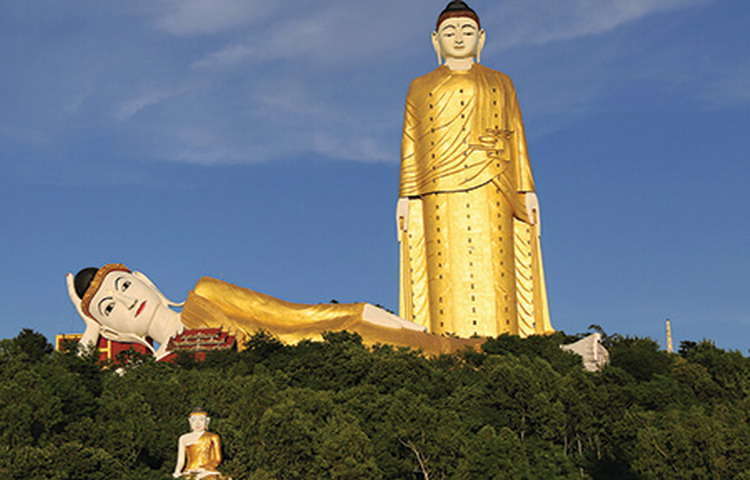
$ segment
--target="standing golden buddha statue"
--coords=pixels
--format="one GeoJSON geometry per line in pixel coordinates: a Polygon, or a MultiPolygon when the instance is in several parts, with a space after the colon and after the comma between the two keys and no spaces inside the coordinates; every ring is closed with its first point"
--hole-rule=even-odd
{"type": "Polygon", "coordinates": [[[400,251],[400,317],[427,327],[430,332],[462,336],[495,336],[505,333],[525,336],[552,332],[549,315],[540,244],[539,209],[516,92],[509,76],[478,64],[485,37],[478,15],[464,1],[452,1],[440,15],[432,39],[440,65],[436,70],[415,79],[410,85],[406,100],[401,156],[400,197],[397,210],[400,251]]]}

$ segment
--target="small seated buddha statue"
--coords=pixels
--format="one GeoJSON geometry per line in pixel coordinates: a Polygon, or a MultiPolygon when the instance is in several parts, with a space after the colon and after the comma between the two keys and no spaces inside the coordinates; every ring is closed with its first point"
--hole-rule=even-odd
{"type": "Polygon", "coordinates": [[[206,411],[201,408],[195,408],[187,418],[192,432],[181,435],[178,441],[178,456],[173,477],[178,478],[182,477],[192,480],[200,480],[206,478],[213,480],[232,480],[216,470],[222,460],[220,436],[207,430],[210,420],[206,411]]]}

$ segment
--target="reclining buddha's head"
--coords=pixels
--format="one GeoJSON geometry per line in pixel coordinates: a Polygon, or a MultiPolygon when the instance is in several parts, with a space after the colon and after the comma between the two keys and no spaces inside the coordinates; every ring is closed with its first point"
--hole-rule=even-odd
{"type": "Polygon", "coordinates": [[[124,264],[108,264],[98,268],[86,268],[77,273],[74,279],[75,291],[80,300],[81,311],[101,325],[109,328],[117,332],[124,332],[142,336],[146,335],[149,326],[162,302],[158,291],[151,285],[132,273],[124,264]]]}

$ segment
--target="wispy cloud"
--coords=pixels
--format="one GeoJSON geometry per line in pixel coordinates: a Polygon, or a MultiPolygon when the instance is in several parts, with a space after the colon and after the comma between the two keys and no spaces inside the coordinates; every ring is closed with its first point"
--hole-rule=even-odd
{"type": "Polygon", "coordinates": [[[328,132],[320,132],[313,135],[312,139],[311,150],[326,157],[342,160],[348,160],[362,162],[387,163],[394,163],[398,161],[397,152],[392,148],[388,149],[380,142],[376,138],[360,137],[340,137],[328,132]]]}
{"type": "Polygon", "coordinates": [[[360,115],[352,112],[348,106],[334,103],[310,86],[290,80],[277,80],[274,84],[259,82],[243,102],[249,116],[243,119],[243,125],[238,127],[220,118],[213,118],[177,120],[166,132],[163,125],[152,124],[149,129],[157,129],[167,139],[160,148],[161,158],[207,166],[214,165],[259,163],[287,157],[313,154],[332,159],[362,162],[398,162],[398,141],[389,142],[385,133],[391,124],[379,120],[386,112],[375,107],[370,107],[370,121],[357,121],[360,115]]]}
{"type": "Polygon", "coordinates": [[[633,0],[614,2],[607,2],[599,0],[567,0],[563,2],[544,0],[510,0],[493,7],[485,17],[492,20],[488,23],[497,36],[493,41],[493,49],[503,49],[523,45],[538,45],[552,42],[605,33],[628,23],[656,13],[708,3],[713,0],[633,0]]]}
{"type": "MultiPolygon", "coordinates": [[[[236,40],[194,61],[191,66],[196,69],[222,68],[248,62],[257,62],[302,57],[325,64],[335,61],[339,64],[369,58],[380,53],[400,53],[428,40],[426,28],[431,28],[432,21],[425,22],[425,12],[436,13],[433,3],[422,0],[407,3],[385,0],[386,5],[363,4],[351,9],[349,0],[329,0],[324,5],[316,4],[311,8],[300,8],[293,17],[270,17],[266,26],[248,34],[245,39],[236,40]],[[382,13],[390,4],[399,11],[401,17],[396,21],[382,13]]],[[[702,4],[713,0],[629,0],[625,2],[603,2],[599,0],[568,0],[564,2],[545,0],[509,0],[479,10],[492,37],[489,52],[525,45],[535,45],[605,33],[625,24],[656,13],[702,4]]]]}
{"type": "Polygon", "coordinates": [[[298,81],[282,80],[275,84],[276,89],[267,84],[258,87],[250,99],[261,115],[268,116],[279,115],[283,118],[289,118],[290,115],[299,117],[301,115],[310,116],[327,121],[340,117],[341,112],[335,112],[331,104],[318,97],[312,90],[298,81]]]}
{"type": "Polygon", "coordinates": [[[180,126],[166,131],[166,138],[173,140],[158,147],[158,156],[168,161],[187,163],[206,166],[224,164],[255,163],[259,157],[268,158],[268,152],[259,150],[248,145],[244,145],[213,129],[211,125],[201,126],[202,127],[180,126]]]}
{"type": "Polygon", "coordinates": [[[127,120],[148,107],[156,105],[169,99],[183,94],[189,90],[186,88],[178,89],[152,90],[141,93],[122,102],[117,106],[114,114],[115,118],[121,121],[127,120]]]}
{"type": "MultiPolygon", "coordinates": [[[[327,49],[320,49],[329,23],[333,23],[332,19],[324,16],[318,18],[316,14],[315,18],[308,18],[303,20],[295,19],[288,21],[282,21],[272,27],[273,35],[269,35],[267,30],[250,35],[251,38],[241,43],[230,44],[193,62],[191,67],[195,69],[209,69],[233,66],[245,62],[265,61],[283,59],[308,55],[317,51],[320,55],[334,54],[340,45],[332,45],[327,49]],[[260,49],[254,45],[261,45],[260,49]]],[[[334,43],[336,38],[330,38],[330,32],[326,42],[334,43]]]]}
{"type": "MultiPolygon", "coordinates": [[[[117,33],[104,38],[101,26],[68,39],[71,43],[45,51],[46,58],[55,59],[65,72],[57,77],[29,71],[6,85],[6,91],[46,92],[47,98],[14,106],[17,113],[1,123],[44,133],[55,143],[67,140],[74,124],[79,132],[95,127],[108,132],[138,157],[209,165],[271,161],[280,157],[315,155],[351,161],[397,162],[403,94],[410,78],[434,67],[428,37],[436,15],[446,2],[427,0],[360,2],[353,9],[351,0],[297,0],[293,6],[260,0],[133,0],[136,6],[120,7],[133,15],[123,15],[107,26],[117,33]]],[[[611,3],[598,0],[473,0],[489,34],[489,46],[484,59],[488,65],[505,71],[510,59],[527,116],[548,128],[555,128],[549,117],[568,119],[585,114],[608,97],[612,78],[623,73],[625,61],[607,32],[650,15],[702,4],[711,0],[632,0],[611,3]],[[564,51],[569,45],[561,41],[580,38],[584,53],[564,51]],[[583,38],[599,34],[596,43],[583,38]]],[[[742,71],[714,83],[713,101],[719,102],[731,92],[743,99],[742,71]]],[[[0,135],[20,137],[22,133],[6,131],[0,135]]]]}
{"type": "Polygon", "coordinates": [[[238,44],[228,45],[217,51],[209,54],[195,61],[191,64],[191,68],[196,69],[209,69],[226,67],[238,64],[253,56],[256,50],[248,45],[238,44]]]}
{"type": "Polygon", "coordinates": [[[424,16],[424,11],[431,11],[426,0],[412,0],[408,5],[391,1],[401,14],[397,21],[382,12],[389,9],[379,4],[364,3],[352,9],[349,1],[331,0],[321,4],[314,4],[314,8],[300,9],[291,16],[270,18],[264,27],[246,34],[243,38],[236,40],[194,61],[192,67],[198,69],[220,68],[248,62],[252,63],[294,58],[303,58],[312,63],[342,66],[369,61],[378,53],[400,55],[416,46],[416,39],[427,41],[427,30],[423,31],[414,25],[425,25],[417,19],[424,16]]]}
{"type": "Polygon", "coordinates": [[[282,132],[288,132],[284,142],[287,148],[300,152],[312,152],[328,158],[365,162],[398,162],[398,146],[396,141],[389,145],[383,140],[384,132],[400,121],[388,122],[380,120],[389,113],[375,106],[371,106],[367,121],[361,121],[361,113],[354,113],[351,107],[340,103],[335,103],[323,97],[313,89],[299,82],[284,81],[277,84],[277,89],[271,93],[270,88],[260,87],[254,96],[254,102],[257,106],[258,114],[269,121],[275,128],[282,132]]]}
{"type": "Polygon", "coordinates": [[[750,103],[750,68],[750,63],[735,65],[735,66],[713,80],[708,82],[708,85],[703,93],[702,98],[707,104],[713,108],[720,108],[742,106],[750,103]]]}
{"type": "Polygon", "coordinates": [[[69,114],[73,114],[77,113],[91,93],[90,91],[85,91],[74,94],[68,97],[64,103],[63,107],[63,111],[69,114]]]}
{"type": "MultiPolygon", "coordinates": [[[[274,62],[279,65],[296,61],[308,74],[333,68],[343,72],[372,67],[380,58],[393,60],[411,55],[418,50],[427,50],[429,30],[432,26],[433,3],[427,0],[416,0],[407,4],[393,0],[384,0],[386,6],[364,3],[354,10],[346,0],[330,0],[323,4],[303,4],[290,15],[271,15],[251,29],[239,30],[225,45],[194,60],[189,67],[197,74],[211,72],[221,77],[231,71],[252,71],[260,63],[274,62]],[[398,8],[400,16],[384,15],[391,8],[398,8]],[[424,12],[431,12],[429,20],[424,12]]],[[[324,98],[316,89],[316,83],[305,85],[288,81],[289,70],[275,76],[255,81],[253,95],[237,98],[252,115],[262,120],[259,128],[269,134],[255,139],[252,145],[236,136],[223,138],[234,147],[224,149],[217,142],[211,147],[186,143],[178,158],[204,164],[257,161],[258,155],[280,156],[307,152],[338,159],[381,162],[397,161],[397,142],[393,134],[398,128],[400,112],[373,107],[374,113],[367,117],[368,127],[354,120],[363,114],[357,106],[337,97],[324,98]],[[383,127],[372,128],[374,119],[390,115],[391,122],[381,121],[383,127]],[[276,146],[265,143],[279,143],[278,132],[294,132],[276,146]]],[[[596,0],[569,0],[564,3],[547,0],[511,0],[495,4],[477,5],[491,35],[488,56],[508,48],[549,43],[606,33],[623,25],[656,13],[697,5],[711,0],[632,0],[628,2],[603,2],[596,0]]],[[[606,70],[616,52],[610,50],[591,53],[576,69],[569,68],[570,61],[556,62],[546,79],[528,80],[523,89],[533,93],[533,101],[528,103],[528,112],[537,115],[576,118],[607,91],[606,70]]]]}
{"type": "Polygon", "coordinates": [[[271,2],[263,0],[160,0],[155,11],[156,18],[155,23],[158,28],[174,35],[185,36],[207,34],[212,34],[252,23],[271,14],[278,6],[278,2],[271,2]]]}

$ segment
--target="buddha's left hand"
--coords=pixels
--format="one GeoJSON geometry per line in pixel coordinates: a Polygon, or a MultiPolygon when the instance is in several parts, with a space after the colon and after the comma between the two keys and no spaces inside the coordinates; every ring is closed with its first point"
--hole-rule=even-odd
{"type": "Polygon", "coordinates": [[[525,210],[525,218],[521,219],[532,225],[536,225],[538,234],[541,234],[540,211],[538,198],[535,192],[519,192],[520,200],[520,204],[525,210]]]}

